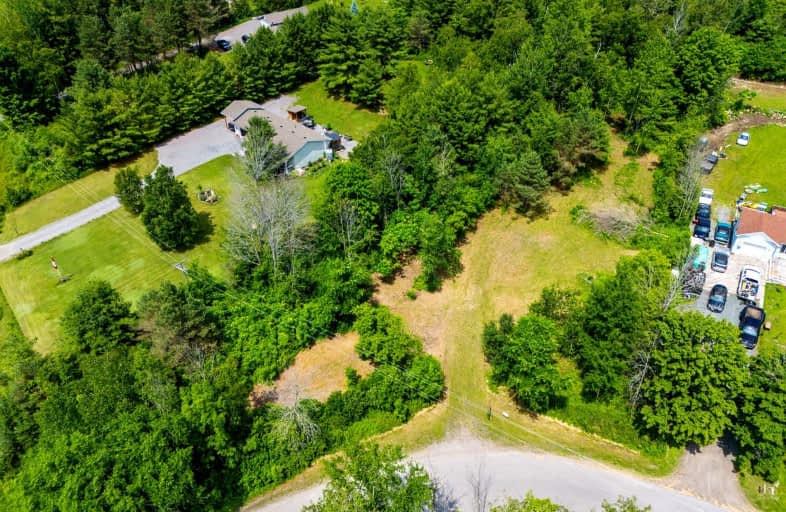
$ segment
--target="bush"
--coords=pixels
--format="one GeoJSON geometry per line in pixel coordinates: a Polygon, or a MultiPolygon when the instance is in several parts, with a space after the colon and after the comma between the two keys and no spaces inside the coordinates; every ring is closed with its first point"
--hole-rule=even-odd
{"type": "Polygon", "coordinates": [[[130,167],[121,170],[117,173],[114,179],[115,193],[123,207],[131,213],[137,215],[141,213],[144,207],[142,181],[136,168],[130,167]]]}
{"type": "Polygon", "coordinates": [[[14,259],[17,261],[20,261],[25,259],[33,255],[33,250],[31,249],[25,249],[16,255],[14,259]]]}
{"type": "Polygon", "coordinates": [[[783,58],[786,53],[786,36],[781,36],[771,41],[752,43],[747,44],[743,46],[744,55],[740,63],[740,74],[745,78],[749,78],[770,81],[786,81],[786,59],[783,58]]]}

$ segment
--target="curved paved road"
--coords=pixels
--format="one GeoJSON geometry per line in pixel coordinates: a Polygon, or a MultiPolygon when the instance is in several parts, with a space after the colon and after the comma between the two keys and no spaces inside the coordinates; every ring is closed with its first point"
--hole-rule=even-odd
{"type": "MultiPolygon", "coordinates": [[[[636,496],[640,505],[651,505],[654,512],[717,512],[729,510],[642,478],[598,464],[550,454],[530,452],[501,446],[473,438],[459,438],[435,444],[413,455],[412,459],[421,464],[451,491],[461,510],[473,510],[472,493],[468,483],[470,475],[478,473],[480,467],[490,477],[489,496],[490,503],[504,502],[508,497],[521,498],[530,490],[537,496],[550,498],[576,512],[599,510],[602,500],[614,501],[619,496],[636,496]]],[[[248,505],[243,512],[282,512],[297,511],[318,498],[324,488],[324,483],[292,494],[267,505],[248,505]]]]}
{"type": "MultiPolygon", "coordinates": [[[[160,165],[172,166],[176,177],[200,165],[223,155],[239,153],[241,148],[239,139],[225,127],[223,119],[176,137],[157,147],[160,165]]],[[[71,231],[120,208],[120,203],[116,197],[112,196],[76,213],[58,220],[30,233],[21,236],[5,244],[0,245],[0,262],[11,258],[23,250],[30,249],[71,231]]]]}

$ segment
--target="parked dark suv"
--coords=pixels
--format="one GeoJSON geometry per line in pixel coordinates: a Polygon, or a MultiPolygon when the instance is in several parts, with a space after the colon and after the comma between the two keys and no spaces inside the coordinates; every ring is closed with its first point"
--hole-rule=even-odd
{"type": "Polygon", "coordinates": [[[741,331],[741,340],[745,349],[753,349],[757,344],[766,316],[763,309],[755,306],[746,306],[740,314],[740,322],[739,326],[741,331]]]}
{"type": "Polygon", "coordinates": [[[710,205],[704,204],[700,204],[694,217],[693,222],[695,225],[693,232],[693,236],[702,239],[707,240],[711,235],[711,209],[710,205]]]}
{"type": "Polygon", "coordinates": [[[720,284],[716,284],[711,290],[707,304],[707,309],[714,312],[719,313],[723,312],[726,304],[728,291],[725,285],[720,284]]]}
{"type": "Polygon", "coordinates": [[[694,216],[693,223],[695,224],[699,222],[703,219],[710,220],[711,216],[711,206],[708,204],[699,204],[699,205],[694,216]]]}

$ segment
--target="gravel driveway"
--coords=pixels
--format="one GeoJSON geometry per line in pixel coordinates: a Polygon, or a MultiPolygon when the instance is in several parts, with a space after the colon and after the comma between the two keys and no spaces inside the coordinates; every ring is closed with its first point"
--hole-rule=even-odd
{"type": "MultiPolygon", "coordinates": [[[[499,446],[470,436],[439,442],[411,456],[448,488],[456,499],[461,510],[474,510],[468,477],[482,468],[482,474],[490,476],[489,501],[497,504],[509,497],[523,498],[529,489],[537,496],[550,498],[576,512],[599,510],[602,500],[614,501],[619,496],[636,496],[640,505],[651,505],[654,512],[719,512],[726,509],[661,485],[596,463],[577,460],[550,454],[537,453],[499,446]]],[[[324,488],[324,483],[292,494],[269,504],[256,506],[252,504],[244,508],[245,512],[299,511],[302,507],[317,499],[324,488]]]]}
{"type": "Polygon", "coordinates": [[[193,130],[173,138],[157,147],[158,155],[160,164],[172,167],[176,176],[184,173],[196,167],[220,156],[239,153],[241,149],[240,139],[226,128],[224,120],[219,120],[210,124],[193,130]]]}
{"type": "MultiPolygon", "coordinates": [[[[238,138],[226,128],[223,119],[176,137],[157,147],[160,164],[173,167],[174,175],[180,175],[200,165],[223,155],[240,153],[241,146],[238,138]]],[[[7,260],[25,249],[29,249],[76,229],[121,207],[116,197],[112,196],[76,213],[58,220],[0,246],[0,262],[7,260]]]]}
{"type": "Polygon", "coordinates": [[[238,44],[242,44],[242,35],[246,34],[251,35],[255,34],[262,26],[259,20],[254,18],[250,20],[235,26],[220,33],[215,36],[215,39],[222,39],[230,41],[233,45],[238,44]]]}

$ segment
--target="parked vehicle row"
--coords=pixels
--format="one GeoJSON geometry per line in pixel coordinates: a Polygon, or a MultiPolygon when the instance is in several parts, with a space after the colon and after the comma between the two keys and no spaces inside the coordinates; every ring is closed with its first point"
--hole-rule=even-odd
{"type": "MultiPolygon", "coordinates": [[[[693,221],[693,236],[709,243],[713,250],[710,259],[707,244],[699,245],[684,277],[683,296],[694,297],[702,293],[706,279],[705,269],[708,261],[713,272],[724,273],[728,270],[731,256],[730,251],[734,230],[734,222],[730,220],[728,209],[719,208],[713,234],[712,224],[714,190],[705,188],[701,192],[693,221]]],[[[752,265],[742,267],[737,284],[736,296],[744,305],[739,315],[740,341],[746,349],[751,350],[756,347],[767,316],[763,308],[764,274],[762,270],[752,265]]],[[[706,304],[707,310],[721,315],[725,310],[728,302],[729,290],[725,284],[717,283],[710,289],[706,304]]],[[[718,161],[709,159],[713,165],[718,161]]]]}

